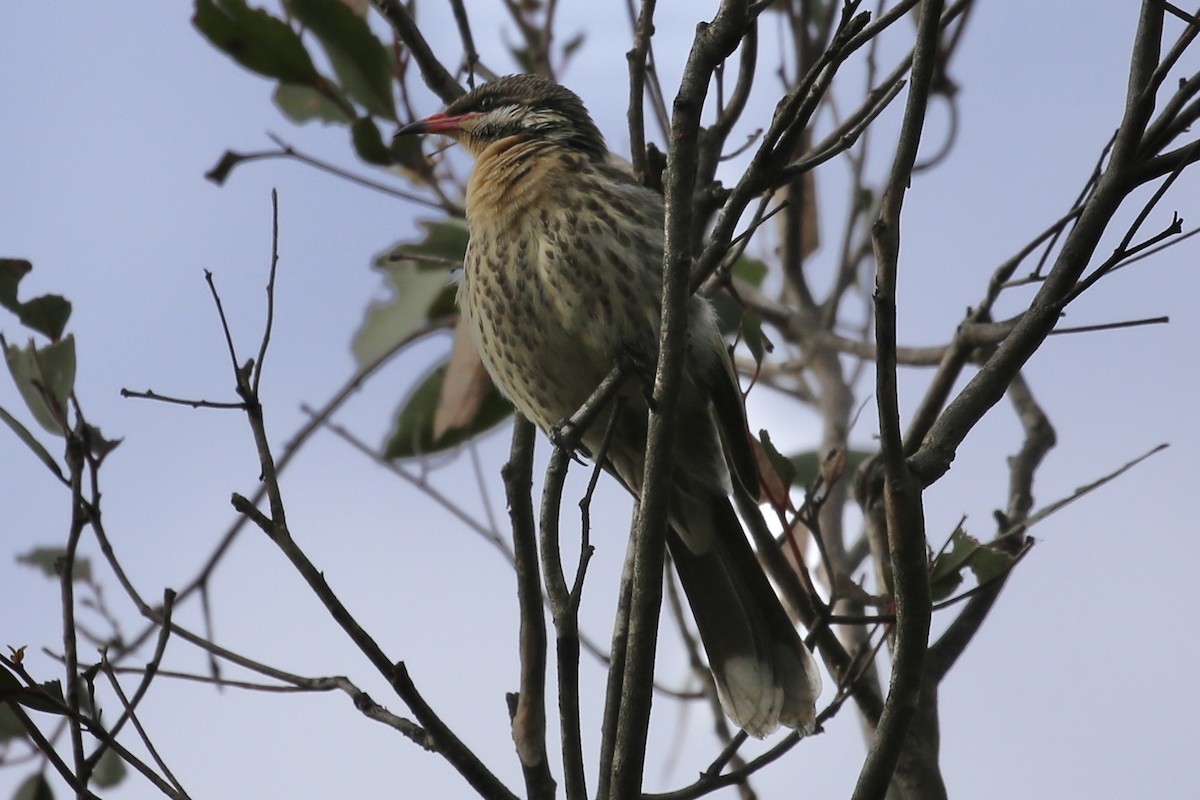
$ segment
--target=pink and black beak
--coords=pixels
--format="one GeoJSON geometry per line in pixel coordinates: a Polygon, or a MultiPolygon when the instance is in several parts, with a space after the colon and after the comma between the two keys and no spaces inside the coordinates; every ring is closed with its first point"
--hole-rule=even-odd
{"type": "Polygon", "coordinates": [[[448,115],[444,113],[438,113],[421,120],[416,121],[402,127],[394,133],[394,138],[414,134],[437,133],[451,135],[461,130],[461,124],[465,121],[480,115],[476,113],[469,113],[458,115],[448,115]]]}

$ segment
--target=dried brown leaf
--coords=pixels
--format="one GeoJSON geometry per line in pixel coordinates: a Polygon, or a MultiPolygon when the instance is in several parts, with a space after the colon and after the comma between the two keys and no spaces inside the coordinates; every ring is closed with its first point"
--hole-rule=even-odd
{"type": "Polygon", "coordinates": [[[468,426],[478,413],[489,389],[490,379],[471,341],[465,323],[460,319],[455,328],[454,342],[434,417],[433,428],[434,441],[439,440],[447,431],[468,426]]]}

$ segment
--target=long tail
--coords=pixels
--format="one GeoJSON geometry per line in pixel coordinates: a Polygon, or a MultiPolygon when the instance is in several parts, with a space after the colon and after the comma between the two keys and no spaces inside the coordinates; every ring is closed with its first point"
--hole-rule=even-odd
{"type": "Polygon", "coordinates": [[[709,536],[696,537],[693,530],[685,537],[673,529],[668,538],[668,547],[698,627],[726,714],[737,724],[756,737],[764,737],[782,725],[810,734],[815,721],[815,702],[822,684],[817,667],[762,569],[727,498],[710,497],[709,536]]]}

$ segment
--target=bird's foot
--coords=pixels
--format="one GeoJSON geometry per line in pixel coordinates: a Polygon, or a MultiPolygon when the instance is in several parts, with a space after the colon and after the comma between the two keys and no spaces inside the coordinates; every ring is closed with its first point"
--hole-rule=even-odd
{"type": "Polygon", "coordinates": [[[635,376],[641,385],[644,399],[648,407],[652,410],[656,409],[656,403],[653,396],[655,363],[645,353],[631,345],[626,344],[619,351],[615,360],[617,365],[624,373],[635,376]]]}
{"type": "Polygon", "coordinates": [[[580,451],[587,455],[587,450],[581,443],[582,431],[571,419],[563,419],[551,427],[547,432],[548,437],[555,448],[562,450],[569,454],[573,460],[580,464],[585,463],[580,456],[580,451]]]}
{"type": "Polygon", "coordinates": [[[580,437],[580,431],[573,421],[569,419],[562,419],[548,430],[548,436],[554,446],[573,453],[579,445],[580,437]]]}

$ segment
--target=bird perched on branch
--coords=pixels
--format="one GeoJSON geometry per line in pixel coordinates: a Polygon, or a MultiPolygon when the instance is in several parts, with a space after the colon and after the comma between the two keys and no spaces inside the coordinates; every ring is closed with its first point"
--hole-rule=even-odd
{"type": "MultiPolygon", "coordinates": [[[[540,76],[516,75],[491,80],[453,102],[445,111],[402,128],[396,135],[431,133],[447,135],[465,147],[476,160],[465,195],[469,240],[458,301],[476,348],[496,385],[526,417],[550,433],[579,409],[623,355],[652,372],[659,341],[664,212],[662,198],[613,165],[601,134],[576,94],[540,76]]],[[[757,561],[729,499],[733,479],[755,498],[759,492],[758,474],[749,439],[739,385],[709,302],[694,295],[688,305],[688,346],[680,401],[667,545],[693,613],[723,706],[733,721],[753,735],[764,736],[782,725],[810,732],[821,681],[814,662],[757,561]]],[[[636,495],[642,487],[648,418],[647,390],[632,378],[581,437],[590,454],[603,454],[605,467],[636,495]]]]}

